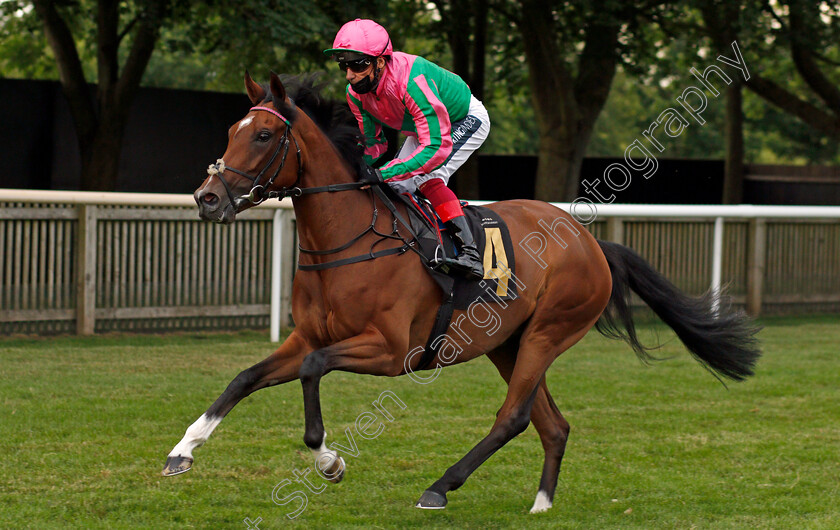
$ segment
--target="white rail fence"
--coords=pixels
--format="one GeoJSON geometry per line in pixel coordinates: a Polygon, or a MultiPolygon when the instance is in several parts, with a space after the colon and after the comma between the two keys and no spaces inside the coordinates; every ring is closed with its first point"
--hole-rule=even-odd
{"type": "MultiPolygon", "coordinates": [[[[744,305],[750,314],[757,316],[766,309],[779,313],[790,312],[797,305],[808,310],[840,311],[840,207],[826,206],[699,205],[595,204],[595,218],[604,220],[599,231],[597,224],[592,231],[597,237],[631,246],[679,286],[694,294],[699,294],[707,288],[719,292],[726,284],[736,303],[744,305]],[[711,271],[706,273],[707,263],[711,271]]],[[[587,206],[576,205],[581,217],[590,215],[587,206]]],[[[574,205],[553,203],[568,211],[574,205]]]]}
{"type": "Polygon", "coordinates": [[[293,214],[290,201],[270,203],[243,213],[232,226],[223,226],[200,221],[192,196],[173,195],[0,190],[0,333],[34,333],[75,332],[81,334],[114,330],[159,330],[271,326],[278,335],[281,326],[289,326],[291,282],[295,260],[293,214]]]}
{"type": "MultiPolygon", "coordinates": [[[[291,283],[296,263],[295,217],[289,201],[269,203],[243,213],[232,226],[222,226],[200,221],[192,197],[179,195],[0,190],[0,333],[90,333],[114,330],[141,331],[213,328],[270,327],[272,339],[277,340],[281,328],[290,324],[291,283]]],[[[598,237],[632,246],[679,287],[694,295],[727,283],[736,303],[744,305],[753,314],[804,311],[840,311],[840,207],[598,205],[596,220],[586,227],[598,237]]],[[[569,204],[556,204],[568,212],[569,204]]]]}

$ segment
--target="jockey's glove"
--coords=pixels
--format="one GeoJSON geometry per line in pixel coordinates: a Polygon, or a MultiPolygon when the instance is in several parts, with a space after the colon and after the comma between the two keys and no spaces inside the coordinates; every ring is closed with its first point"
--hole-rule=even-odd
{"type": "Polygon", "coordinates": [[[364,165],[359,178],[360,182],[364,182],[372,184],[378,184],[384,182],[384,179],[379,169],[372,167],[368,165],[364,165]]]}

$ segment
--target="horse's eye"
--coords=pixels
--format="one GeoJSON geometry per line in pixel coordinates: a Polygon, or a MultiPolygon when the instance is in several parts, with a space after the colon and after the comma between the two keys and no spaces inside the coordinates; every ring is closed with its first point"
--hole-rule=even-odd
{"type": "Polygon", "coordinates": [[[263,130],[259,132],[256,139],[261,142],[267,142],[271,137],[271,133],[268,131],[263,130]]]}

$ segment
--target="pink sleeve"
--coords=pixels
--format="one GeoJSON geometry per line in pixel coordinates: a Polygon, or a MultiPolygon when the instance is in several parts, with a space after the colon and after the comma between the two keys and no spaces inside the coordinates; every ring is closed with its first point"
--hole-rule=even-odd
{"type": "Polygon", "coordinates": [[[436,91],[428,82],[424,74],[413,78],[414,87],[409,87],[404,100],[406,107],[414,122],[419,146],[405,158],[392,160],[382,168],[383,177],[387,179],[403,180],[416,175],[430,173],[445,163],[452,151],[451,125],[447,109],[437,96],[436,91]]]}

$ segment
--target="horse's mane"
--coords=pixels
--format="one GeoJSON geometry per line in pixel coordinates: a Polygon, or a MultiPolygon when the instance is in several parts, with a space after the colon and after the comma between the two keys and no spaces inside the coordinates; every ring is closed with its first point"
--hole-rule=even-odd
{"type": "Polygon", "coordinates": [[[275,101],[268,86],[264,85],[267,96],[265,102],[271,102],[294,123],[297,118],[297,110],[302,111],[313,120],[349,165],[356,175],[360,173],[363,163],[363,139],[356,121],[346,102],[325,98],[320,93],[324,85],[318,83],[319,73],[299,76],[279,76],[294,106],[290,106],[284,101],[279,103],[275,101]]]}

